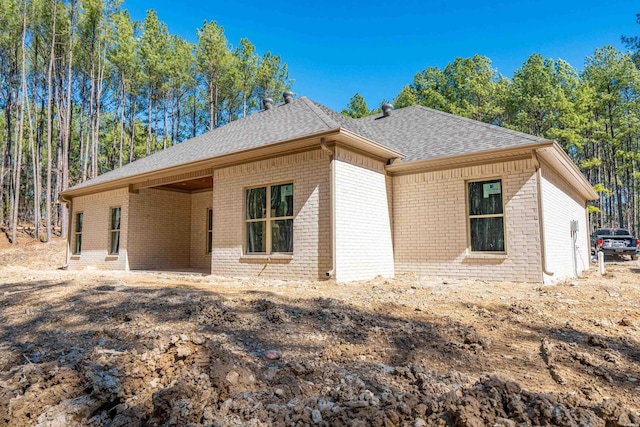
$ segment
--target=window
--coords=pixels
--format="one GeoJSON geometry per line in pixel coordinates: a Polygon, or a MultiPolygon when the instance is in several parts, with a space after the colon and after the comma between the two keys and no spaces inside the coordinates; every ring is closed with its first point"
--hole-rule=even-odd
{"type": "Polygon", "coordinates": [[[505,252],[504,231],[504,218],[502,188],[502,184],[500,179],[481,181],[468,183],[468,208],[471,251],[478,252],[505,252]]]}
{"type": "Polygon", "coordinates": [[[120,206],[115,208],[111,208],[110,235],[110,240],[109,255],[117,255],[119,252],[120,235],[121,221],[121,210],[120,206]]]}
{"type": "Polygon", "coordinates": [[[81,254],[82,242],[83,212],[78,212],[75,217],[74,240],[74,244],[72,253],[75,255],[81,254]]]}
{"type": "Polygon", "coordinates": [[[212,254],[212,248],[213,226],[213,212],[211,208],[207,209],[207,238],[206,249],[208,254],[212,254]]]}
{"type": "Polygon", "coordinates": [[[246,243],[245,249],[247,254],[268,253],[293,253],[293,183],[277,185],[247,189],[245,196],[245,205],[246,243]]]}

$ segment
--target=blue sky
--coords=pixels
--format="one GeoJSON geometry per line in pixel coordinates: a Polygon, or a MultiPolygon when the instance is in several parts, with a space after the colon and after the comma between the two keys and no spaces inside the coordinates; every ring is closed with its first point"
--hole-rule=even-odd
{"type": "Polygon", "coordinates": [[[318,1],[203,1],[148,1],[124,0],[123,8],[128,9],[133,19],[143,20],[147,9],[155,9],[170,31],[193,42],[197,40],[196,29],[202,27],[204,20],[217,22],[224,27],[226,36],[232,45],[238,45],[241,37],[249,38],[260,54],[269,51],[282,57],[288,63],[290,76],[295,79],[293,90],[296,96],[304,95],[338,111],[344,107],[355,92],[362,93],[370,108],[377,106],[383,98],[392,100],[405,85],[410,83],[415,74],[429,66],[443,67],[457,57],[466,57],[478,54],[489,57],[499,72],[508,77],[535,51],[549,58],[562,58],[581,71],[586,56],[592,55],[594,50],[608,44],[624,51],[620,35],[640,35],[640,25],[635,23],[635,14],[640,12],[640,4],[629,0],[533,1],[514,0],[474,1],[378,1],[356,2],[330,0],[318,1]]]}

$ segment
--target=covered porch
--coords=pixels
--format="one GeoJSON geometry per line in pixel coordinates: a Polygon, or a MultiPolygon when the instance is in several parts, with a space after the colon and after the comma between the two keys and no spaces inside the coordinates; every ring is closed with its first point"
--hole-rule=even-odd
{"type": "Polygon", "coordinates": [[[205,172],[204,176],[174,177],[133,185],[129,190],[128,259],[129,270],[164,271],[211,274],[211,249],[213,230],[213,177],[205,172]]]}

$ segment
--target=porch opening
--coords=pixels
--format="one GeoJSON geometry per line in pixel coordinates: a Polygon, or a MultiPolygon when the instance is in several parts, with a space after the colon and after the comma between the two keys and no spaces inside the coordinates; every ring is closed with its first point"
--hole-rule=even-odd
{"type": "Polygon", "coordinates": [[[207,176],[188,180],[177,181],[140,189],[130,194],[130,205],[128,243],[129,269],[139,270],[211,273],[211,244],[213,224],[212,208],[213,198],[213,177],[207,176]]]}

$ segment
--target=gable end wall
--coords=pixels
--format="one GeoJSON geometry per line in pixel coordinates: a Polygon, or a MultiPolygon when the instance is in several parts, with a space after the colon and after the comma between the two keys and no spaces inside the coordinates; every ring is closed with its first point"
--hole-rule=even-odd
{"type": "Polygon", "coordinates": [[[552,277],[545,274],[544,283],[551,283],[575,276],[574,266],[579,273],[589,268],[590,249],[589,234],[589,228],[586,215],[586,200],[582,197],[563,180],[558,173],[546,165],[542,163],[542,173],[541,190],[543,198],[543,203],[545,231],[545,252],[547,260],[547,270],[554,273],[552,277]],[[575,245],[576,249],[576,264],[574,265],[573,252],[573,242],[570,230],[570,224],[572,220],[578,221],[578,231],[575,245]]]}

